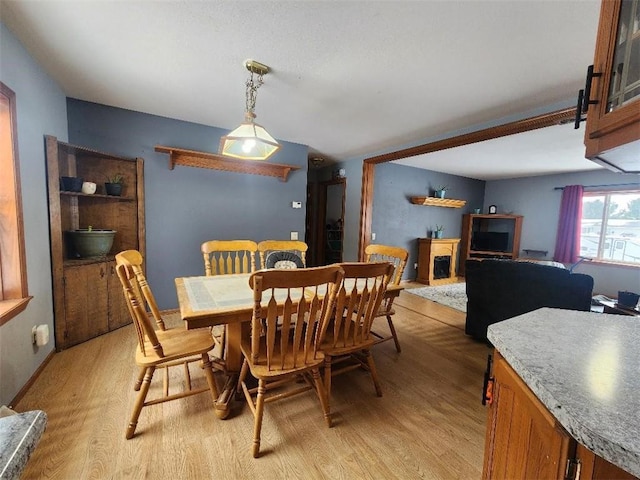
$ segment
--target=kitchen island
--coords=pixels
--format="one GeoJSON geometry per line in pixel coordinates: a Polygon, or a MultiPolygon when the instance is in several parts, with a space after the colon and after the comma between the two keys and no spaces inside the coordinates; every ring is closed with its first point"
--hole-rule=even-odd
{"type": "Polygon", "coordinates": [[[490,326],[487,337],[495,347],[493,381],[489,389],[489,419],[485,449],[484,478],[632,478],[640,476],[640,323],[637,318],[609,314],[542,308],[490,326]]]}
{"type": "Polygon", "coordinates": [[[19,478],[32,452],[38,443],[45,429],[47,422],[47,416],[44,411],[36,410],[20,413],[14,413],[9,409],[2,407],[3,412],[12,412],[8,415],[0,418],[0,479],[6,480],[19,478]]]}

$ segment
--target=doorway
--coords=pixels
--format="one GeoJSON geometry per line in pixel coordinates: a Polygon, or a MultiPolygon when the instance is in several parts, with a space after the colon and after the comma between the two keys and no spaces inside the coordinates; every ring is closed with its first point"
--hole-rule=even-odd
{"type": "Polygon", "coordinates": [[[324,265],[341,262],[343,258],[344,222],[344,217],[346,197],[346,178],[336,178],[331,180],[319,182],[309,189],[308,198],[316,198],[315,208],[309,208],[306,212],[312,214],[312,220],[307,223],[308,232],[307,239],[312,239],[311,243],[315,246],[314,251],[311,257],[311,261],[314,266],[324,265]]]}

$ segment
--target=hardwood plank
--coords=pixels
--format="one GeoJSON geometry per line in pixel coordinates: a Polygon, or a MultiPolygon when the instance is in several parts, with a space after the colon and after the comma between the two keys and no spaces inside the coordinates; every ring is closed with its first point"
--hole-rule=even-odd
{"type": "MultiPolygon", "coordinates": [[[[384,395],[377,398],[367,372],[357,370],[334,378],[331,403],[335,427],[327,428],[313,393],[272,404],[266,407],[262,436],[263,454],[258,460],[250,457],[253,417],[244,402],[235,402],[230,418],[223,421],[216,418],[210,397],[204,394],[143,409],[135,438],[128,441],[123,437],[136,394],[132,387],[138,372],[133,363],[135,333],[131,324],[56,354],[15,408],[19,411],[42,409],[49,415],[49,424],[24,473],[22,479],[185,478],[249,478],[254,479],[291,478],[319,479],[384,478],[480,478],[482,471],[486,411],[480,401],[483,375],[488,347],[465,336],[461,329],[465,314],[404,292],[396,301],[394,322],[404,350],[399,355],[390,341],[375,346],[374,353],[384,395]]],[[[196,368],[191,374],[195,384],[204,384],[203,373],[196,368]]],[[[162,377],[157,373],[149,395],[159,392],[162,377]]],[[[176,314],[168,315],[167,324],[181,323],[176,314]]]]}

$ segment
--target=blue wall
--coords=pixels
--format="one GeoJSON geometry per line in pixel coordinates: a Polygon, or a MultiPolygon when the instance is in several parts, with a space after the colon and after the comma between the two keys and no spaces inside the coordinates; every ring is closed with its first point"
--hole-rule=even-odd
{"type": "Polygon", "coordinates": [[[4,24],[0,23],[0,80],[16,93],[18,151],[21,185],[26,255],[28,290],[33,299],[29,303],[26,310],[0,327],[0,404],[9,404],[54,348],[53,339],[44,347],[33,346],[31,340],[31,330],[34,325],[47,324],[50,330],[50,338],[54,339],[52,291],[50,269],[50,256],[44,138],[45,133],[55,135],[62,140],[67,139],[66,107],[64,91],[36,63],[23,46],[4,24]]]}
{"type": "Polygon", "coordinates": [[[305,209],[292,209],[291,202],[298,201],[305,202],[306,196],[308,146],[281,141],[282,148],[268,161],[299,166],[300,170],[291,172],[286,183],[272,177],[179,166],[170,171],[168,154],[155,152],[154,146],[161,145],[206,152],[217,152],[219,139],[227,130],[76,100],[68,99],[69,138],[71,143],[119,155],[144,158],[146,211],[147,275],[160,307],[164,309],[177,307],[174,277],[202,275],[204,270],[200,246],[203,241],[214,239],[250,239],[257,241],[268,239],[289,239],[291,230],[299,232],[299,238],[304,239],[305,209]]]}
{"type": "Polygon", "coordinates": [[[408,279],[416,279],[416,272],[414,265],[418,260],[418,244],[417,239],[429,237],[436,224],[444,226],[444,238],[461,238],[462,215],[482,206],[484,194],[485,182],[477,180],[390,163],[376,165],[374,184],[374,197],[372,221],[372,233],[376,233],[376,239],[370,242],[399,246],[408,250],[410,254],[403,278],[408,279]],[[415,205],[410,202],[410,196],[429,196],[438,185],[448,185],[447,197],[467,201],[462,209],[415,205]]]}

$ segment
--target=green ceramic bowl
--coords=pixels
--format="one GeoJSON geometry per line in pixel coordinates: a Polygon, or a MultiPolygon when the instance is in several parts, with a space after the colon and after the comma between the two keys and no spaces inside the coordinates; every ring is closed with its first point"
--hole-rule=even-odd
{"type": "Polygon", "coordinates": [[[67,232],[70,235],[74,248],[79,256],[83,258],[89,257],[104,256],[109,253],[113,244],[114,238],[116,231],[112,230],[94,229],[90,230],[86,229],[79,229],[67,232]]]}

